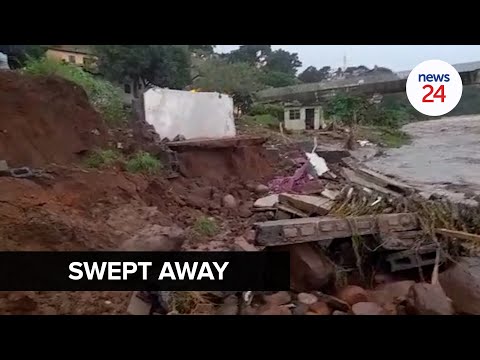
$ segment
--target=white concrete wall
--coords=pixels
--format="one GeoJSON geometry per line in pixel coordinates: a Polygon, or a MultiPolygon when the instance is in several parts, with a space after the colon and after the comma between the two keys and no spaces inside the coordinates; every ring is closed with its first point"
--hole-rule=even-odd
{"type": "Polygon", "coordinates": [[[163,138],[167,137],[171,140],[178,135],[183,135],[186,139],[205,138],[218,138],[235,136],[236,132],[233,113],[233,99],[227,95],[216,93],[196,93],[185,91],[155,88],[144,92],[145,119],[149,124],[153,125],[157,133],[163,138]]]}

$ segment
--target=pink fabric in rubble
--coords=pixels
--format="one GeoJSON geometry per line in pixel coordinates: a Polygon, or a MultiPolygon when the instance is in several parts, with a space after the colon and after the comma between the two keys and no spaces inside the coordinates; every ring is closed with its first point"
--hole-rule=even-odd
{"type": "Polygon", "coordinates": [[[303,186],[312,179],[311,175],[308,172],[309,162],[305,159],[298,159],[294,161],[301,166],[294,172],[293,176],[285,177],[278,177],[269,182],[268,185],[272,193],[293,192],[300,192],[303,186]]]}

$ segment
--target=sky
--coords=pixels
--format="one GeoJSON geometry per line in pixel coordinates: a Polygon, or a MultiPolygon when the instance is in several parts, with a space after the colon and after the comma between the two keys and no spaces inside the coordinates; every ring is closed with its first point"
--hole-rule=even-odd
{"type": "MultiPolygon", "coordinates": [[[[376,65],[389,68],[396,72],[413,69],[416,65],[424,61],[436,59],[445,61],[453,65],[459,63],[475,61],[480,61],[480,45],[271,45],[274,50],[281,48],[290,52],[295,52],[299,54],[299,59],[303,62],[302,70],[309,66],[314,66],[318,68],[325,66],[330,66],[333,68],[343,67],[344,57],[346,55],[347,62],[347,66],[356,66],[363,65],[371,68],[376,65]]],[[[228,52],[239,47],[239,45],[217,45],[216,52],[228,52]]]]}

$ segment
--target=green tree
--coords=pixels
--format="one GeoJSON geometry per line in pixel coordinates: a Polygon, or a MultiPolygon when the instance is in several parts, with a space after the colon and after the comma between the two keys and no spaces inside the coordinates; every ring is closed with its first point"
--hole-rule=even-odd
{"type": "Polygon", "coordinates": [[[263,71],[260,79],[262,83],[268,86],[275,87],[283,87],[297,84],[297,79],[292,75],[277,71],[263,71]]]}
{"type": "Polygon", "coordinates": [[[295,76],[298,68],[302,66],[302,63],[299,59],[297,53],[291,53],[282,49],[277,50],[272,52],[267,56],[265,68],[266,70],[271,71],[281,72],[292,76],[293,77],[295,76]]]}
{"type": "Polygon", "coordinates": [[[228,94],[232,96],[235,104],[238,107],[243,111],[247,111],[252,102],[252,93],[264,87],[259,80],[261,75],[259,70],[245,63],[229,63],[220,59],[205,60],[198,68],[199,74],[195,80],[193,86],[203,91],[214,91],[228,94]]]}
{"type": "Polygon", "coordinates": [[[8,55],[9,59],[9,63],[10,67],[14,69],[23,67],[29,58],[38,59],[42,57],[47,49],[46,45],[0,45],[0,51],[8,55]]]}
{"type": "Polygon", "coordinates": [[[181,89],[190,83],[190,56],[189,47],[184,45],[97,45],[93,47],[99,60],[98,63],[100,72],[110,79],[115,81],[122,82],[126,80],[130,80],[134,82],[134,89],[137,89],[137,83],[142,82],[145,86],[150,84],[162,87],[166,87],[176,89],[181,89]]]}
{"type": "Polygon", "coordinates": [[[317,68],[313,66],[308,66],[298,77],[299,80],[305,83],[313,83],[322,81],[328,79],[330,75],[331,67],[329,66],[325,66],[320,69],[317,69],[317,68]]]}
{"type": "Polygon", "coordinates": [[[232,51],[224,56],[229,62],[238,63],[244,63],[248,64],[252,66],[260,67],[265,65],[268,58],[272,51],[270,45],[242,45],[237,49],[232,51]]]}

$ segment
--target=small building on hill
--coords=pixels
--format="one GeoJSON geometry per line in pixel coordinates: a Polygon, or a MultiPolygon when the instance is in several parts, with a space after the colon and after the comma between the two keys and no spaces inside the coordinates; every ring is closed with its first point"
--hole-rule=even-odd
{"type": "Polygon", "coordinates": [[[315,130],[324,128],[325,124],[324,112],[322,106],[319,104],[313,104],[307,105],[296,102],[284,103],[284,127],[288,130],[315,130]]]}
{"type": "MultiPolygon", "coordinates": [[[[89,45],[52,45],[47,48],[46,55],[49,58],[54,59],[82,67],[84,70],[96,75],[101,76],[96,65],[97,59],[89,45]]],[[[125,81],[123,84],[115,84],[120,87],[123,92],[123,99],[125,104],[131,105],[133,100],[138,99],[145,90],[144,86],[140,81],[135,88],[133,81],[125,81]]]]}

